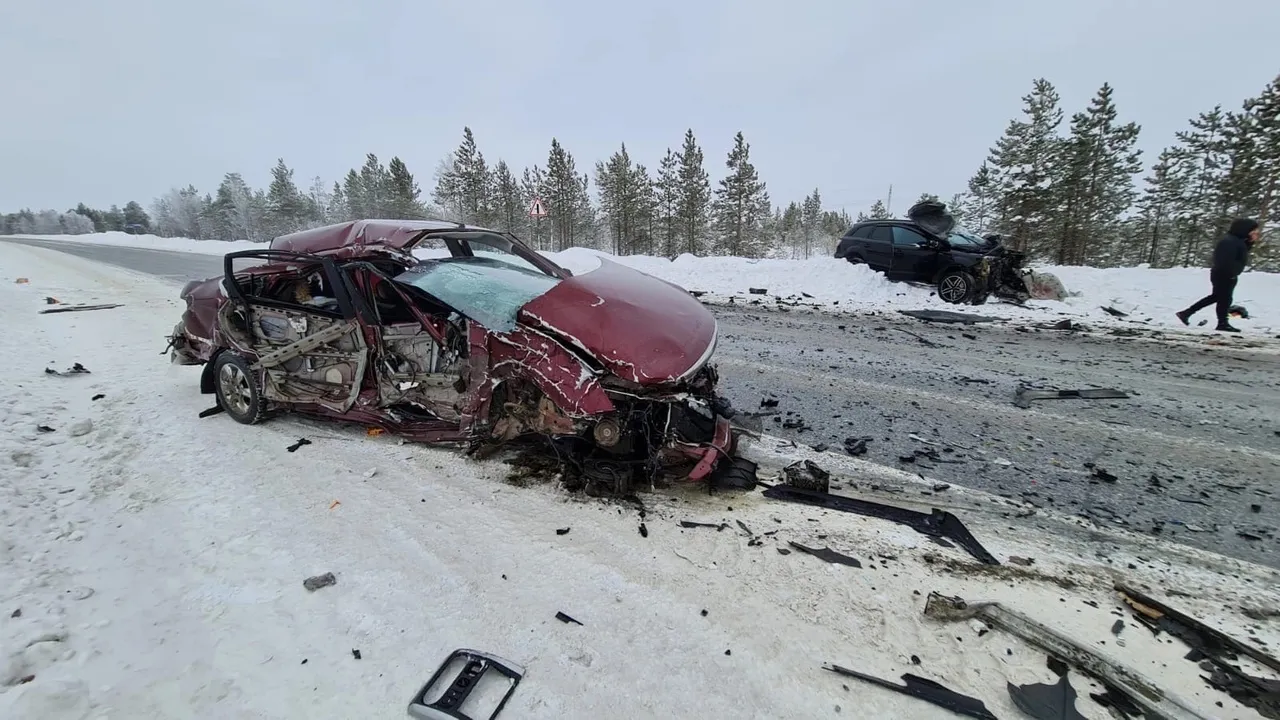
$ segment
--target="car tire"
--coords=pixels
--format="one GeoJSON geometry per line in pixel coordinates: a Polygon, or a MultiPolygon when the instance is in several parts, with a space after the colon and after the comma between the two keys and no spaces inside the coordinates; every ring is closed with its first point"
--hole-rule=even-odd
{"type": "Polygon", "coordinates": [[[844,258],[850,263],[856,265],[865,264],[865,260],[861,256],[857,254],[849,254],[844,258]]]}
{"type": "Polygon", "coordinates": [[[216,358],[214,370],[214,385],[216,398],[219,406],[234,420],[240,423],[251,425],[260,422],[265,415],[266,405],[263,400],[261,381],[257,373],[252,371],[248,362],[244,357],[234,351],[224,351],[216,358]]]}
{"type": "Polygon", "coordinates": [[[974,277],[968,272],[961,270],[952,270],[945,273],[938,281],[937,290],[938,295],[943,301],[954,304],[964,304],[970,302],[974,296],[977,285],[974,277]]]}

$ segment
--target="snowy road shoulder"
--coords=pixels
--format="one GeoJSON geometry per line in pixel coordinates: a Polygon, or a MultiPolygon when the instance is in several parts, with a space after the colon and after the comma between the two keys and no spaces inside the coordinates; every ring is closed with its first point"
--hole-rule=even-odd
{"type": "MultiPolygon", "coordinates": [[[[196,414],[212,403],[198,392],[199,368],[172,367],[160,350],[181,309],[174,286],[48,250],[0,244],[0,344],[10,375],[0,389],[0,717],[402,717],[408,700],[452,649],[469,646],[515,660],[529,671],[503,716],[582,718],[707,716],[734,717],[933,717],[932,707],[820,671],[825,661],[892,679],[910,671],[981,699],[999,716],[1014,714],[1004,683],[1051,682],[1043,654],[1003,633],[929,622],[920,616],[928,592],[1000,600],[1147,674],[1209,716],[1249,717],[1251,712],[1203,684],[1184,647],[1135,628],[1119,644],[1109,631],[1121,610],[1109,588],[1117,578],[1141,585],[1237,635],[1280,644],[1276,626],[1245,619],[1238,609],[1280,606],[1274,572],[1154,543],[1130,546],[1104,535],[1050,535],[957,488],[956,511],[994,555],[1034,557],[1033,567],[982,568],[962,553],[888,522],[742,496],[655,492],[642,519],[633,506],[577,499],[548,486],[513,487],[501,462],[475,463],[448,451],[364,436],[363,430],[281,418],[253,428],[196,414]],[[863,568],[844,567],[787,550],[790,541],[858,556],[863,568]],[[65,303],[123,303],[122,308],[39,316],[47,296],[65,303]],[[308,592],[302,579],[333,571],[337,585],[308,592]],[[680,527],[680,520],[728,524],[726,529],[680,527]],[[51,375],[80,362],[90,374],[51,375]],[[290,453],[285,448],[304,435],[313,442],[290,453]],[[558,623],[558,610],[584,623],[558,623]]],[[[1082,713],[1100,717],[1084,683],[1076,679],[1082,713]]],[[[883,472],[851,463],[848,474],[883,472]]],[[[947,500],[914,495],[916,504],[947,500]]]]}

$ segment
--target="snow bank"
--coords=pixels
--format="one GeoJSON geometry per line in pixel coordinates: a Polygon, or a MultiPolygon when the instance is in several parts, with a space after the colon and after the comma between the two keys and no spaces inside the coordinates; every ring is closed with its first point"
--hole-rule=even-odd
{"type": "MultiPolygon", "coordinates": [[[[198,393],[199,367],[172,367],[158,349],[181,310],[173,285],[50,250],[0,243],[0,351],[6,359],[6,382],[0,385],[0,717],[51,720],[93,717],[395,718],[448,652],[466,646],[505,656],[528,669],[503,718],[589,718],[708,717],[935,717],[937,708],[819,670],[828,661],[891,679],[910,671],[980,698],[1000,717],[1015,717],[1004,683],[1052,682],[1044,654],[1001,632],[923,620],[920,614],[928,591],[1000,600],[1143,672],[1210,717],[1246,717],[1252,713],[1203,685],[1183,646],[1130,625],[1119,644],[1109,630],[1122,610],[1109,588],[1116,577],[1180,594],[1174,603],[1244,638],[1246,622],[1236,607],[1280,607],[1276,572],[1181,547],[1097,530],[1046,534],[1032,518],[1011,518],[1008,503],[957,488],[926,498],[899,472],[824,455],[838,477],[905,486],[895,503],[952,508],[994,555],[1033,557],[1033,569],[975,567],[966,556],[891,523],[744,496],[665,491],[647,497],[644,517],[633,506],[573,498],[549,486],[518,488],[505,484],[502,462],[470,462],[454,452],[365,436],[364,430],[281,417],[250,428],[220,416],[196,418],[213,400],[198,393]],[[858,556],[863,568],[830,565],[790,549],[790,541],[858,556]],[[39,316],[48,296],[66,303],[120,302],[123,308],[39,316]],[[335,572],[337,585],[308,593],[303,578],[335,572]],[[680,527],[683,519],[727,523],[727,530],[680,527]],[[79,361],[92,374],[48,375],[79,361]],[[557,610],[580,620],[582,626],[555,621],[557,610]],[[284,449],[301,436],[313,442],[291,453],[284,449]]],[[[1103,717],[1087,694],[1099,690],[1076,678],[1081,713],[1103,717]]],[[[1275,647],[1280,630],[1255,624],[1247,633],[1275,647]]],[[[754,452],[783,463],[767,438],[754,452]]]]}
{"type": "MultiPolygon", "coordinates": [[[[561,252],[544,254],[578,274],[596,268],[603,257],[692,290],[705,292],[707,302],[760,302],[771,305],[790,297],[828,312],[861,312],[870,310],[935,308],[972,311],[1013,320],[1052,322],[1066,316],[1099,326],[1134,326],[1185,329],[1173,315],[1209,292],[1208,270],[1195,268],[1152,269],[1145,267],[1100,269],[1081,267],[1040,266],[1035,269],[1056,274],[1074,296],[1064,301],[1031,301],[1024,308],[993,301],[979,308],[951,306],[936,298],[932,288],[887,281],[883,274],[826,256],[802,260],[680,256],[674,259],[645,256],[617,256],[594,250],[574,248],[561,252]],[[1119,319],[1101,308],[1110,307],[1129,316],[1119,319]],[[750,295],[749,288],[767,289],[768,296],[750,295]]],[[[1272,335],[1280,330],[1280,274],[1249,272],[1241,276],[1235,302],[1246,307],[1251,317],[1233,322],[1247,334],[1272,335]]],[[[207,241],[116,233],[73,236],[25,236],[46,239],[221,255],[232,250],[262,248],[262,243],[207,241]]],[[[1215,324],[1212,308],[1194,318],[1192,332],[1211,332],[1215,324]]]]}

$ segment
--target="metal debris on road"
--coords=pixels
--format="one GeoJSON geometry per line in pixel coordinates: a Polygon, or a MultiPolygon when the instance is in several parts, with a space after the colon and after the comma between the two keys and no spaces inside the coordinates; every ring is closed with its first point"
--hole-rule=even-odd
{"type": "Polygon", "coordinates": [[[106,309],[110,309],[123,306],[121,304],[98,304],[94,305],[83,305],[54,307],[38,311],[41,314],[99,310],[106,309]]]}
{"type": "Polygon", "coordinates": [[[562,612],[558,611],[555,616],[556,619],[566,624],[575,624],[580,626],[584,625],[581,622],[562,612]]]}
{"type": "Polygon", "coordinates": [[[828,563],[845,565],[856,568],[861,568],[863,564],[857,559],[852,557],[827,548],[811,548],[792,541],[787,543],[793,548],[801,552],[815,557],[828,563]]]}
{"type": "Polygon", "coordinates": [[[941,310],[900,310],[899,313],[927,322],[970,325],[997,321],[998,318],[958,312],[941,310]]]}
{"type": "Polygon", "coordinates": [[[815,463],[809,460],[801,460],[784,467],[783,472],[788,484],[793,487],[823,493],[829,492],[830,486],[830,473],[815,463]]]}
{"type": "Polygon", "coordinates": [[[1110,691],[1123,694],[1127,702],[1140,707],[1151,720],[1209,720],[1196,711],[1184,700],[1162,689],[1135,671],[1100,655],[1037,621],[994,602],[980,602],[968,603],[963,599],[930,592],[926,604],[924,616],[943,622],[966,621],[977,618],[1014,635],[1075,667],[1079,671],[1094,678],[1110,691]]]}
{"type": "Polygon", "coordinates": [[[950,513],[936,508],[929,514],[874,502],[782,485],[767,488],[763,494],[766,498],[801,503],[835,510],[884,519],[910,527],[926,536],[946,538],[953,541],[980,562],[989,565],[1000,565],[999,561],[979,543],[959,519],[950,513]]]}
{"type": "Polygon", "coordinates": [[[1131,397],[1126,393],[1116,389],[1046,390],[1039,390],[1023,387],[1019,387],[1015,395],[1014,404],[1021,408],[1029,408],[1032,401],[1055,399],[1077,398],[1082,399],[1127,399],[1131,397]]]}
{"type": "Polygon", "coordinates": [[[879,678],[829,663],[823,665],[823,669],[847,677],[858,679],[907,696],[922,700],[960,715],[981,720],[996,720],[996,716],[992,714],[981,700],[957,693],[934,681],[908,673],[902,675],[903,686],[879,678]]]}

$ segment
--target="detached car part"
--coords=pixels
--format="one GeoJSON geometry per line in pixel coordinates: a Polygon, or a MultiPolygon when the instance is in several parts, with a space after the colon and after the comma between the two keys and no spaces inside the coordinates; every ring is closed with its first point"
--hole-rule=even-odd
{"type": "Polygon", "coordinates": [[[407,714],[416,720],[493,720],[502,711],[525,673],[521,666],[488,653],[466,649],[454,650],[408,705],[407,714]],[[492,708],[464,709],[478,688],[489,681],[496,683],[494,689],[505,688],[499,697],[490,697],[492,708]],[[485,714],[472,714],[481,711],[485,714]]]}
{"type": "Polygon", "coordinates": [[[946,622],[966,621],[977,618],[1014,635],[1065,661],[1083,673],[1095,678],[1110,690],[1118,691],[1143,710],[1151,720],[1209,720],[1178,697],[1161,689],[1143,676],[1130,669],[1102,656],[1032,619],[994,602],[981,602],[969,603],[958,597],[949,597],[932,591],[927,600],[924,614],[933,619],[946,622]]]}
{"type": "Polygon", "coordinates": [[[937,538],[948,538],[969,552],[974,558],[987,565],[1000,565],[999,561],[984,548],[957,517],[946,511],[935,509],[929,514],[869,501],[782,485],[775,485],[764,491],[763,497],[800,503],[889,520],[910,527],[923,534],[937,538]]]}
{"type": "Polygon", "coordinates": [[[1014,405],[1021,408],[1029,408],[1032,402],[1040,400],[1076,398],[1083,399],[1127,399],[1131,397],[1126,393],[1116,389],[1046,390],[1037,390],[1019,387],[1015,395],[1014,405]]]}
{"type": "Polygon", "coordinates": [[[908,673],[901,676],[905,685],[900,685],[869,675],[832,664],[825,664],[823,669],[845,676],[861,680],[901,694],[919,699],[963,716],[985,720],[997,720],[996,716],[990,712],[982,701],[953,691],[934,681],[908,673]]]}

